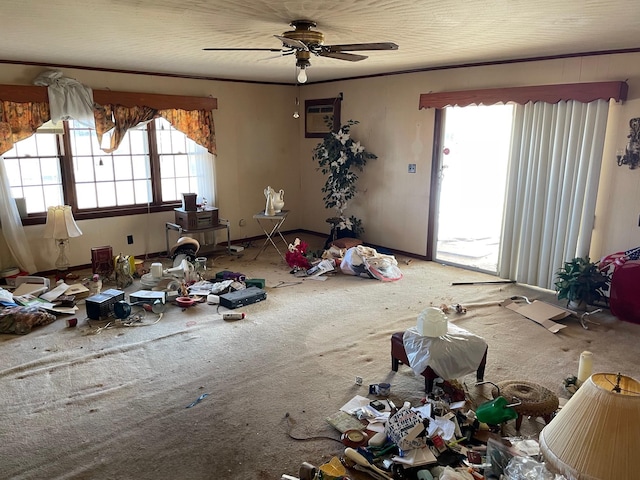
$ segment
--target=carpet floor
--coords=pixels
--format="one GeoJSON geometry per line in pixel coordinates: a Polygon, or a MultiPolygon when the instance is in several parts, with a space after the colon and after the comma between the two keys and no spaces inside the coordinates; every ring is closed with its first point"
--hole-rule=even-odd
{"type": "MultiPolygon", "coordinates": [[[[512,296],[521,295],[558,304],[551,292],[515,284],[489,284],[497,278],[485,274],[397,256],[403,279],[391,283],[340,274],[323,274],[324,281],[296,277],[271,246],[255,259],[259,244],[250,246],[238,255],[209,255],[207,275],[226,269],[266,281],[267,300],[240,309],[247,314],[245,320],[223,321],[221,308],[204,303],[185,309],[170,304],[161,318],[149,311],[139,327],[115,326],[88,320],[81,305],[78,327],[67,328],[63,317],[24,336],[0,335],[0,478],[23,479],[279,479],[283,473],[296,475],[302,461],[319,465],[344,451],[337,432],[325,420],[355,395],[367,396],[369,383],[390,382],[392,401],[418,404],[423,395],[424,380],[402,365],[397,373],[391,372],[390,335],[416,324],[417,315],[426,307],[459,303],[467,307],[467,314],[449,314],[450,321],[484,338],[489,346],[485,379],[494,382],[518,379],[537,383],[566,398],[562,380],[577,373],[581,351],[593,351],[593,372],[618,372],[640,379],[639,352],[640,325],[619,321],[607,312],[593,316],[595,323],[584,329],[574,317],[560,321],[567,326],[555,334],[528,319],[497,304],[512,296]],[[363,385],[356,385],[355,376],[363,377],[363,385]],[[451,285],[458,282],[473,282],[469,285],[451,285]]],[[[475,374],[458,379],[466,386],[471,403],[477,405],[490,398],[491,385],[474,386],[475,374]]],[[[505,434],[536,438],[543,425],[539,419],[525,419],[520,433],[509,422],[505,434]]],[[[312,249],[321,249],[325,238],[304,236],[312,249]]],[[[138,282],[126,289],[128,294],[141,289],[138,282]]]]}

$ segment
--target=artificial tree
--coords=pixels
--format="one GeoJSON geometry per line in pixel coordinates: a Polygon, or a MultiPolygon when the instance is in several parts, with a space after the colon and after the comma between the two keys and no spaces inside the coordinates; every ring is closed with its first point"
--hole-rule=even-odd
{"type": "Polygon", "coordinates": [[[359,141],[355,141],[350,134],[351,127],[360,122],[353,120],[349,120],[341,126],[337,132],[329,132],[313,150],[313,160],[318,163],[318,169],[327,177],[322,190],[324,194],[323,200],[327,209],[336,209],[337,216],[326,220],[340,230],[349,230],[355,237],[359,237],[364,231],[361,220],[352,215],[347,218],[345,211],[349,202],[357,194],[356,185],[358,177],[355,171],[362,171],[368,160],[378,158],[375,154],[366,151],[359,141]]]}

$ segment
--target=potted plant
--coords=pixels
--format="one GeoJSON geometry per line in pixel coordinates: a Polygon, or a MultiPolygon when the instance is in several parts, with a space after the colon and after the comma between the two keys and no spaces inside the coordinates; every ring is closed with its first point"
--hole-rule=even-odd
{"type": "Polygon", "coordinates": [[[585,310],[586,306],[605,299],[605,293],[609,288],[610,279],[606,274],[600,271],[597,264],[590,261],[590,257],[577,257],[565,263],[556,273],[555,287],[558,299],[567,299],[568,303],[568,308],[576,310],[585,310]]]}
{"type": "Polygon", "coordinates": [[[362,222],[354,216],[347,217],[345,213],[348,203],[357,193],[355,185],[358,178],[354,170],[362,171],[368,160],[378,158],[375,154],[366,151],[360,142],[353,140],[350,135],[350,128],[360,122],[349,119],[337,132],[330,132],[324,138],[313,150],[313,160],[318,163],[318,168],[327,178],[322,190],[325,207],[329,209],[333,208],[337,211],[337,215],[327,220],[335,228],[339,230],[349,230],[355,237],[359,237],[363,232],[362,222]]]}

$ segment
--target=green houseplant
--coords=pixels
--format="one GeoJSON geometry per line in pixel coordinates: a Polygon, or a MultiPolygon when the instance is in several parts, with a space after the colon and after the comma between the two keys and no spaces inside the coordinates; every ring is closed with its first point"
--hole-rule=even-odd
{"type": "Polygon", "coordinates": [[[577,257],[565,263],[556,273],[555,287],[558,299],[567,299],[569,308],[576,309],[584,309],[587,305],[591,305],[598,301],[605,299],[605,293],[609,288],[610,279],[606,274],[599,270],[597,264],[590,261],[590,257],[577,257]]]}
{"type": "Polygon", "coordinates": [[[355,171],[362,171],[368,160],[378,158],[375,154],[366,151],[359,141],[355,141],[350,134],[350,128],[360,122],[348,119],[337,132],[329,132],[324,138],[313,150],[313,159],[318,165],[317,169],[327,176],[325,184],[322,188],[324,204],[327,209],[333,209],[337,210],[337,216],[331,219],[331,223],[335,224],[339,230],[347,229],[351,231],[355,237],[359,237],[363,232],[362,222],[354,216],[346,217],[345,212],[349,202],[357,194],[356,185],[358,177],[355,171]]]}

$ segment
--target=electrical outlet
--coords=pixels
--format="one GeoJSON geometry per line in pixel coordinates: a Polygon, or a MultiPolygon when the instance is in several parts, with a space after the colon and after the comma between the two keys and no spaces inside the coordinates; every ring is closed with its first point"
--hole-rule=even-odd
{"type": "Polygon", "coordinates": [[[134,235],[128,235],[127,238],[127,244],[131,245],[132,244],[134,243],[133,236],[134,235]]]}
{"type": "Polygon", "coordinates": [[[416,164],[408,164],[408,173],[416,173],[416,164]]]}

